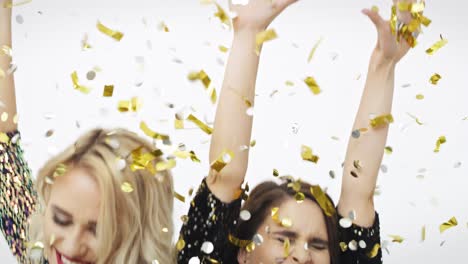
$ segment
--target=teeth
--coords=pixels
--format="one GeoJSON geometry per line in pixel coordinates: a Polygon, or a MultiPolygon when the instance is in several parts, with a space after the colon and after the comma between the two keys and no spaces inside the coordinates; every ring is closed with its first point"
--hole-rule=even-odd
{"type": "Polygon", "coordinates": [[[78,264],[78,263],[71,261],[67,259],[62,256],[61,255],[61,259],[63,263],[64,264],[78,264]]]}

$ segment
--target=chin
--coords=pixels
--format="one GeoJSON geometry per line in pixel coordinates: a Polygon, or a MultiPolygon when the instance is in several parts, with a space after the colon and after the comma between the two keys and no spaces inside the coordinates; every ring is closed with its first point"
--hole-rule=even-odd
{"type": "Polygon", "coordinates": [[[63,255],[60,251],[53,247],[51,251],[52,251],[52,253],[49,257],[49,261],[50,263],[63,264],[94,264],[93,262],[83,261],[81,260],[71,259],[63,255]],[[53,259],[54,261],[51,260],[53,259]]]}

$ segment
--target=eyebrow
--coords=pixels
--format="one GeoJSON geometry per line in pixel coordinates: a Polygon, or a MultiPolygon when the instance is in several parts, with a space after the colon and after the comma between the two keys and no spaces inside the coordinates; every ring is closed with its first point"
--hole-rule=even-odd
{"type": "MultiPolygon", "coordinates": [[[[59,213],[64,215],[69,218],[73,218],[73,216],[69,213],[63,209],[56,205],[52,205],[52,208],[59,213]]],[[[92,221],[88,221],[87,224],[89,227],[96,228],[98,222],[90,220],[92,221]]]]}
{"type": "MultiPolygon", "coordinates": [[[[277,231],[272,233],[276,235],[281,235],[287,237],[291,239],[295,239],[299,236],[298,235],[296,232],[287,230],[280,230],[282,231],[277,231]]],[[[327,240],[315,237],[313,238],[308,239],[308,243],[313,244],[324,244],[328,245],[329,242],[327,240]]]]}

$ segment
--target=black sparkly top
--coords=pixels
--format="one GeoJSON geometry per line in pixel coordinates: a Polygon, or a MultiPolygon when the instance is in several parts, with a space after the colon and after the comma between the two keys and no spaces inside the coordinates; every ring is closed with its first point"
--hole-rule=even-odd
{"type": "MultiPolygon", "coordinates": [[[[240,214],[241,204],[240,198],[228,204],[221,201],[210,191],[205,180],[203,180],[193,200],[192,200],[187,219],[181,229],[178,245],[178,255],[177,259],[179,264],[214,263],[230,264],[233,263],[237,264],[237,259],[226,259],[227,251],[229,240],[229,235],[233,232],[240,214]],[[204,246],[205,250],[201,249],[204,243],[210,244],[204,246]]],[[[340,261],[341,264],[382,264],[382,252],[380,246],[380,232],[379,217],[377,213],[372,227],[368,228],[361,227],[354,224],[348,228],[344,228],[340,225],[337,226],[341,250],[340,261]]]]}

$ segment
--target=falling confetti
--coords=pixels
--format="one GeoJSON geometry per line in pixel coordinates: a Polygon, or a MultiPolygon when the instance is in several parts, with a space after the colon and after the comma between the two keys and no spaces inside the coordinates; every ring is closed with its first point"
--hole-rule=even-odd
{"type": "Polygon", "coordinates": [[[453,217],[448,221],[443,223],[439,226],[439,230],[441,234],[442,233],[449,229],[454,227],[458,225],[458,222],[456,218],[454,217],[453,217]]]}
{"type": "Polygon", "coordinates": [[[309,76],[304,81],[306,85],[307,85],[314,95],[317,95],[321,93],[321,90],[319,86],[315,80],[314,78],[309,76]]]}
{"type": "Polygon", "coordinates": [[[273,29],[269,29],[256,34],[256,46],[255,51],[257,55],[259,55],[261,46],[266,42],[269,41],[276,39],[278,37],[275,30],[273,29]]]}
{"type": "Polygon", "coordinates": [[[118,31],[113,30],[107,27],[100,22],[98,20],[96,27],[97,25],[97,29],[102,33],[118,41],[119,41],[123,38],[124,34],[118,31]]]}

